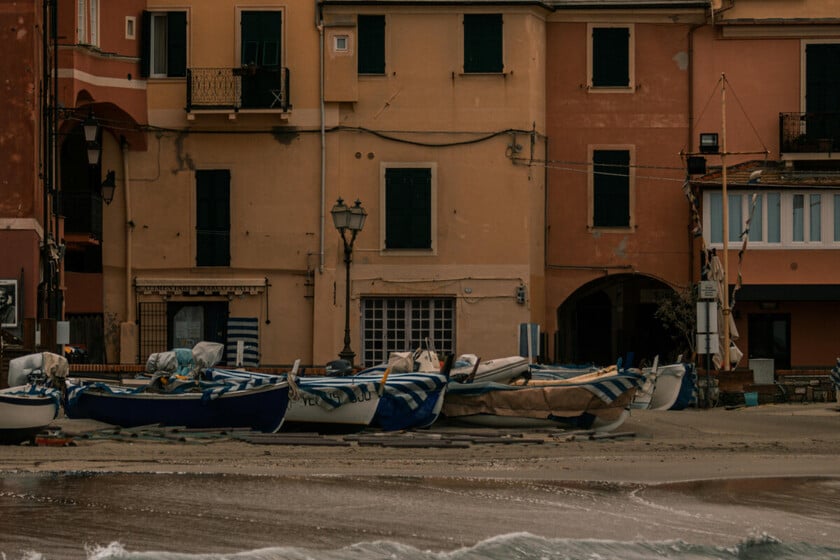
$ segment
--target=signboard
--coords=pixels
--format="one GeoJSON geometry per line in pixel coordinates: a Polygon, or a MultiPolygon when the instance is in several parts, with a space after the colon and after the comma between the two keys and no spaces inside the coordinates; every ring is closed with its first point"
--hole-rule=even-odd
{"type": "Polygon", "coordinates": [[[700,299],[716,299],[718,290],[717,287],[717,282],[710,280],[705,280],[699,282],[699,295],[698,293],[700,299]]]}
{"type": "Polygon", "coordinates": [[[698,301],[696,305],[696,350],[698,354],[719,354],[718,318],[718,306],[716,301],[704,300],[706,301],[698,301]]]}
{"type": "Polygon", "coordinates": [[[0,326],[5,327],[18,327],[18,289],[17,280],[11,279],[0,279],[0,326]]]}
{"type": "Polygon", "coordinates": [[[719,337],[717,333],[713,334],[709,333],[698,333],[696,336],[696,352],[699,354],[718,354],[720,347],[719,337]]]}
{"type": "Polygon", "coordinates": [[[718,334],[718,310],[717,302],[698,302],[696,305],[697,333],[707,333],[718,334]]]}

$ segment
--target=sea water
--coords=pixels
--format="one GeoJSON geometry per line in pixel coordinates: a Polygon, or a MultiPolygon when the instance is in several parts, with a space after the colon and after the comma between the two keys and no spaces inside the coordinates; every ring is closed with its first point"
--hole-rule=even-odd
{"type": "Polygon", "coordinates": [[[99,474],[78,472],[55,474],[5,473],[0,481],[0,556],[3,560],[114,559],[464,560],[657,559],[840,559],[840,480],[829,478],[791,478],[701,481],[655,485],[514,480],[461,477],[295,476],[249,476],[174,474],[99,474]]]}

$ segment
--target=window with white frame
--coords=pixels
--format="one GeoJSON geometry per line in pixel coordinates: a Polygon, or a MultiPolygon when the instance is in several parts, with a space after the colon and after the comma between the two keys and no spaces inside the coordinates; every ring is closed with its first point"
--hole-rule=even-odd
{"type": "Polygon", "coordinates": [[[99,0],[76,0],[76,37],[77,43],[86,45],[99,46],[98,36],[99,22],[99,0]]]}
{"type": "Polygon", "coordinates": [[[141,29],[142,46],[141,51],[141,75],[145,77],[186,77],[187,57],[187,11],[152,12],[144,11],[141,29]]]}
{"type": "MultiPolygon", "coordinates": [[[[728,242],[740,242],[746,231],[750,245],[757,248],[840,248],[840,195],[830,191],[744,191],[734,190],[727,193],[728,209],[728,242]]],[[[707,243],[718,245],[723,243],[723,200],[721,191],[709,191],[704,194],[704,237],[707,243]]]]}
{"type": "Polygon", "coordinates": [[[589,38],[587,47],[588,63],[588,84],[591,89],[632,91],[634,82],[634,29],[632,25],[596,24],[588,25],[589,38]]]}
{"type": "Polygon", "coordinates": [[[386,362],[391,352],[412,351],[422,346],[426,348],[426,341],[441,357],[455,352],[455,299],[447,297],[420,298],[408,297],[366,297],[361,299],[362,323],[361,341],[362,349],[361,363],[366,367],[386,362]]]}

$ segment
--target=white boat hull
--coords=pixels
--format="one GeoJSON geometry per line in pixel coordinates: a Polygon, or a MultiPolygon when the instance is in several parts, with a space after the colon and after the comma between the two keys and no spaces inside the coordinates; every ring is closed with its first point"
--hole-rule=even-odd
{"type": "MultiPolygon", "coordinates": [[[[528,359],[520,356],[510,356],[480,362],[475,374],[473,381],[490,381],[500,383],[505,383],[528,372],[529,368],[529,364],[528,359]]],[[[450,374],[451,378],[457,380],[462,377],[467,376],[471,373],[475,366],[469,366],[453,367],[450,374]]]]}
{"type": "Polygon", "coordinates": [[[7,389],[0,390],[0,442],[7,443],[19,443],[33,437],[51,423],[57,417],[59,410],[58,403],[48,396],[19,394],[13,394],[24,390],[24,387],[12,387],[7,389]]]}
{"type": "Polygon", "coordinates": [[[290,401],[286,414],[285,427],[290,428],[298,427],[303,424],[317,426],[327,427],[331,426],[337,429],[363,429],[370,424],[376,412],[380,397],[377,393],[367,393],[361,399],[346,403],[336,408],[327,408],[319,397],[303,394],[300,399],[290,401]]]}
{"type": "Polygon", "coordinates": [[[681,364],[673,364],[659,367],[656,376],[655,383],[648,408],[650,410],[669,410],[675,403],[678,399],[682,384],[683,378],[686,372],[685,366],[681,364]]]}

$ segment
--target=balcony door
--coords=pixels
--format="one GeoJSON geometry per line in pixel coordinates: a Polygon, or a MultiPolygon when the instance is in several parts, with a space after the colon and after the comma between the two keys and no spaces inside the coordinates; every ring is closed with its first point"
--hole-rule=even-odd
{"type": "Polygon", "coordinates": [[[275,94],[281,91],[281,11],[242,11],[241,16],[241,64],[245,68],[242,75],[242,108],[269,108],[276,100],[275,94]]]}
{"type": "Polygon", "coordinates": [[[806,113],[808,113],[806,135],[813,140],[833,140],[835,149],[840,148],[840,43],[831,43],[823,44],[811,43],[806,45],[806,113]]]}
{"type": "Polygon", "coordinates": [[[789,369],[791,364],[790,323],[790,314],[748,314],[748,346],[749,358],[770,358],[775,360],[775,369],[789,369]]]}

